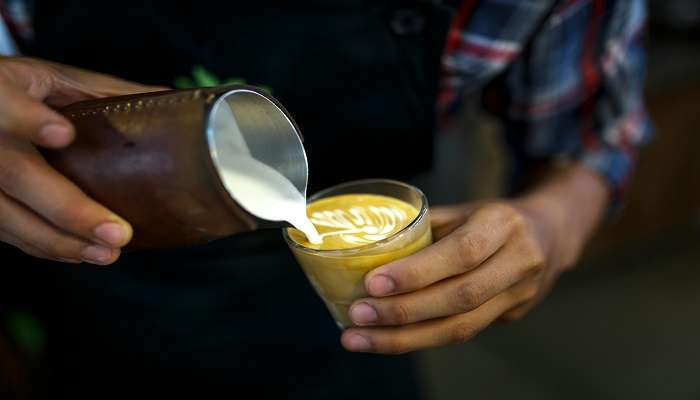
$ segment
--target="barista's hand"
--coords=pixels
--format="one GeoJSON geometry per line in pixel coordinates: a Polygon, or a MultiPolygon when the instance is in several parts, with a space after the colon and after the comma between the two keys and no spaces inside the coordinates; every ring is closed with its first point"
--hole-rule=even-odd
{"type": "Polygon", "coordinates": [[[88,197],[77,187],[48,165],[34,146],[57,148],[70,145],[75,133],[71,123],[48,106],[66,105],[76,101],[100,97],[154,91],[160,89],[131,83],[108,76],[36,59],[0,56],[0,240],[15,246],[33,256],[69,262],[87,262],[104,265],[114,262],[119,257],[120,249],[131,239],[132,231],[128,223],[88,197]]]}
{"type": "Polygon", "coordinates": [[[559,275],[574,264],[585,242],[600,218],[607,200],[607,188],[601,179],[583,167],[572,167],[559,172],[557,176],[528,195],[518,199],[433,208],[431,214],[435,244],[413,255],[375,269],[366,276],[365,285],[371,297],[355,301],[350,310],[351,319],[360,327],[347,329],[341,340],[347,350],[391,354],[401,353],[429,347],[465,342],[499,318],[506,320],[517,320],[546,295],[559,275]]]}

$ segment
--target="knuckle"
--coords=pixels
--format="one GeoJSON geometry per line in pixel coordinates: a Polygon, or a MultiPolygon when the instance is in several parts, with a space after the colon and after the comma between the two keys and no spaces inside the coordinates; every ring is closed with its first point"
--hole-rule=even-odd
{"type": "Polygon", "coordinates": [[[472,262],[478,260],[484,252],[488,245],[487,239],[481,234],[470,231],[460,232],[457,238],[463,265],[471,265],[472,262]]]}
{"type": "Polygon", "coordinates": [[[6,160],[0,161],[0,186],[7,191],[12,192],[18,188],[26,178],[31,171],[31,167],[28,162],[8,157],[6,160]]]}
{"type": "Polygon", "coordinates": [[[510,205],[504,202],[496,202],[485,205],[481,210],[481,212],[486,214],[492,218],[507,218],[516,213],[516,210],[510,205]]]}
{"type": "Polygon", "coordinates": [[[526,257],[522,257],[526,260],[525,265],[527,267],[527,271],[534,271],[541,270],[544,266],[546,262],[546,256],[545,252],[543,248],[536,240],[532,239],[527,239],[523,246],[523,250],[522,251],[526,257]]]}
{"type": "Polygon", "coordinates": [[[41,251],[43,253],[50,258],[66,258],[70,255],[57,244],[43,244],[37,246],[41,251]]]}
{"type": "Polygon", "coordinates": [[[393,355],[397,355],[405,353],[411,350],[410,349],[406,342],[400,337],[394,337],[389,339],[383,344],[381,349],[382,353],[393,355]]]}
{"type": "Polygon", "coordinates": [[[395,301],[389,304],[388,310],[388,319],[397,324],[402,325],[411,322],[412,313],[407,305],[403,302],[395,301]]]}
{"type": "Polygon", "coordinates": [[[528,230],[529,226],[528,222],[526,218],[522,213],[511,207],[510,210],[511,210],[505,217],[508,224],[514,229],[520,231],[528,230]]]}
{"type": "Polygon", "coordinates": [[[65,238],[57,238],[48,243],[43,243],[42,245],[38,246],[43,253],[52,258],[80,258],[80,251],[78,243],[73,240],[65,238]]]}
{"type": "Polygon", "coordinates": [[[460,311],[469,311],[475,309],[481,302],[480,289],[470,282],[462,282],[457,286],[452,295],[452,303],[455,308],[460,311]]]}
{"type": "Polygon", "coordinates": [[[73,206],[61,205],[55,205],[49,212],[49,217],[52,222],[60,228],[65,229],[69,226],[75,221],[75,212],[73,206]]]}
{"type": "Polygon", "coordinates": [[[24,56],[14,56],[8,57],[0,58],[0,71],[19,72],[28,68],[35,68],[37,65],[36,60],[30,57],[24,56]]]}
{"type": "Polygon", "coordinates": [[[394,276],[397,280],[398,286],[408,289],[416,287],[422,287],[424,273],[418,265],[415,264],[411,264],[403,268],[396,274],[394,276]]]}
{"type": "Polygon", "coordinates": [[[39,95],[46,92],[50,90],[51,87],[55,86],[55,78],[53,74],[49,70],[45,68],[40,68],[38,69],[33,69],[33,74],[34,78],[31,83],[31,85],[28,90],[29,94],[39,95]]]}
{"type": "Polygon", "coordinates": [[[514,305],[521,305],[533,300],[536,299],[539,293],[539,286],[538,281],[534,280],[530,281],[520,285],[520,287],[516,287],[511,293],[511,300],[514,305]]]}
{"type": "Polygon", "coordinates": [[[454,325],[451,330],[449,342],[453,344],[459,344],[464,343],[472,339],[477,335],[479,330],[475,327],[473,323],[469,321],[462,321],[464,322],[459,322],[454,325]]]}
{"type": "Polygon", "coordinates": [[[484,212],[488,213],[491,218],[498,220],[514,229],[521,229],[527,227],[527,220],[523,214],[515,207],[507,203],[501,202],[495,203],[486,206],[484,212]]]}
{"type": "MultiPolygon", "coordinates": [[[[56,206],[50,211],[52,220],[54,223],[62,228],[67,229],[71,231],[75,231],[80,224],[86,219],[88,207],[80,202],[74,202],[66,200],[61,202],[57,202],[56,206]]],[[[76,233],[81,233],[83,232],[73,232],[76,233]]]]}

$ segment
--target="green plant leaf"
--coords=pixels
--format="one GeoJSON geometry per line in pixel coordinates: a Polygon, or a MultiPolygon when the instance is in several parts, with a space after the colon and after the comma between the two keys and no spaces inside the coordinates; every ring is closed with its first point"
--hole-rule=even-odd
{"type": "Polygon", "coordinates": [[[206,87],[217,86],[220,84],[220,80],[212,73],[199,64],[193,68],[192,73],[196,83],[199,86],[206,87]]]}

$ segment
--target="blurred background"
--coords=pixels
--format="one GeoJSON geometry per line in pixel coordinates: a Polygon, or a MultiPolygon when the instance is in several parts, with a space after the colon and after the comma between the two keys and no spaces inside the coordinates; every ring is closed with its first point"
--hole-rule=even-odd
{"type": "MultiPolygon", "coordinates": [[[[468,344],[419,353],[422,377],[427,397],[434,400],[462,399],[468,393],[491,399],[659,399],[700,399],[700,342],[700,156],[700,136],[697,131],[700,126],[700,0],[652,0],[649,48],[648,105],[658,131],[654,142],[642,153],[636,177],[630,188],[629,204],[619,219],[598,234],[577,270],[565,275],[550,297],[524,320],[513,324],[495,325],[468,344]]],[[[426,190],[435,203],[495,196],[502,192],[503,162],[497,123],[473,107],[466,108],[461,129],[470,133],[456,132],[439,137],[436,170],[414,182],[426,190]],[[458,181],[466,182],[462,193],[444,193],[439,188],[458,181]],[[469,159],[471,168],[454,170],[454,159],[469,159]]],[[[0,398],[44,398],[46,394],[46,336],[41,323],[25,309],[4,308],[0,301],[0,398]]]]}
{"type": "MultiPolygon", "coordinates": [[[[700,399],[700,189],[700,54],[700,0],[651,0],[650,9],[647,104],[656,126],[656,139],[642,153],[636,175],[629,192],[629,203],[618,221],[600,231],[577,269],[565,275],[547,300],[520,322],[493,326],[467,345],[422,352],[421,363],[428,398],[435,400],[462,399],[468,393],[480,394],[476,398],[501,399],[700,399]]],[[[460,195],[469,198],[490,197],[501,192],[502,157],[497,124],[476,110],[465,114],[464,129],[474,130],[474,135],[451,134],[440,138],[439,151],[450,157],[439,157],[437,176],[423,178],[435,198],[445,202],[455,200],[428,184],[458,178],[474,183],[460,195]],[[449,170],[449,158],[462,157],[466,152],[474,167],[468,171],[449,170]]]]}

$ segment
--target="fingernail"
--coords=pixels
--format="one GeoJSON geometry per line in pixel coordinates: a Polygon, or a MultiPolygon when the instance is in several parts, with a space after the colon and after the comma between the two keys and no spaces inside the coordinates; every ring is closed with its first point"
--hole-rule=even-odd
{"type": "Polygon", "coordinates": [[[367,303],[362,302],[352,306],[350,310],[350,314],[352,319],[356,324],[360,325],[364,325],[371,324],[376,322],[378,318],[378,314],[374,307],[373,307],[367,303]]]}
{"type": "Polygon", "coordinates": [[[112,246],[118,247],[122,246],[127,239],[127,232],[125,228],[121,224],[113,222],[108,222],[102,224],[95,228],[94,233],[97,238],[106,243],[112,246]]]}
{"type": "Polygon", "coordinates": [[[102,246],[95,245],[91,245],[86,247],[82,250],[81,255],[83,257],[84,261],[100,265],[104,265],[111,261],[112,257],[112,249],[107,248],[102,246]]]}
{"type": "Polygon", "coordinates": [[[384,275],[376,275],[369,280],[368,286],[368,290],[370,295],[377,296],[387,295],[395,290],[396,286],[395,282],[390,278],[384,275]]]}
{"type": "Polygon", "coordinates": [[[55,123],[50,123],[40,129],[39,133],[39,137],[43,143],[50,145],[56,146],[60,146],[65,144],[69,139],[70,129],[64,125],[55,123]]]}
{"type": "Polygon", "coordinates": [[[371,345],[369,341],[364,337],[357,334],[355,334],[350,336],[345,340],[345,344],[347,349],[353,351],[367,351],[371,349],[371,345]]]}

